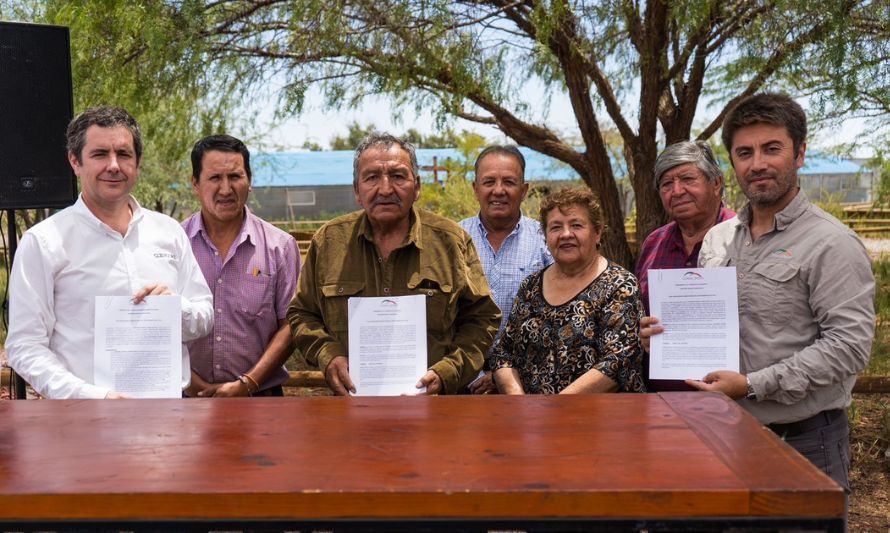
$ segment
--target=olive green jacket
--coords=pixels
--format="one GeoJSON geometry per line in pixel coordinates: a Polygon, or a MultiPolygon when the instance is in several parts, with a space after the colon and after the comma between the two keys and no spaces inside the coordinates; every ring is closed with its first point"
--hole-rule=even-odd
{"type": "Polygon", "coordinates": [[[476,377],[498,328],[501,314],[493,299],[476,251],[468,234],[453,221],[414,207],[410,214],[410,228],[406,242],[383,261],[373,241],[371,226],[363,210],[333,219],[317,231],[311,242],[295,295],[287,314],[296,346],[310,363],[324,370],[335,356],[348,356],[347,301],[349,297],[426,295],[428,366],[442,379],[443,393],[452,394],[461,390],[476,377]]]}

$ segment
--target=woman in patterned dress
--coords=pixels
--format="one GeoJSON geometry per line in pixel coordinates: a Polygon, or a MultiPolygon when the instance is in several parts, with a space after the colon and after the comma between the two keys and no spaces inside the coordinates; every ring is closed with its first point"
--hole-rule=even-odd
{"type": "Polygon", "coordinates": [[[585,188],[567,188],[546,197],[541,205],[540,220],[548,248],[555,260],[554,264],[526,278],[521,284],[504,331],[492,353],[494,374],[500,392],[508,394],[560,394],[606,392],[644,392],[638,322],[643,310],[637,280],[630,272],[600,255],[599,248],[604,225],[601,207],[591,191],[585,188]]]}

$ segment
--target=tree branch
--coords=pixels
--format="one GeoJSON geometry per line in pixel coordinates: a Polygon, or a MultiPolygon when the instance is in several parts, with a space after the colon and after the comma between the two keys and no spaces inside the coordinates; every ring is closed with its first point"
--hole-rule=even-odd
{"type": "MultiPolygon", "coordinates": [[[[749,82],[744,90],[734,98],[730,99],[714,120],[703,130],[698,139],[708,139],[719,129],[726,115],[742,100],[753,94],[762,87],[765,82],[780,68],[787,57],[799,51],[805,46],[814,42],[825,36],[828,31],[828,21],[821,19],[807,31],[797,36],[794,40],[776,48],[764,65],[749,82]]],[[[844,7],[847,14],[853,9],[853,2],[847,2],[844,7]]]]}

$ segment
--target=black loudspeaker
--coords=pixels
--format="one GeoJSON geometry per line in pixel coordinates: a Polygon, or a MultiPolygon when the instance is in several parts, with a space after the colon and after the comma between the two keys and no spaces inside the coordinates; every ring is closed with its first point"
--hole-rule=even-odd
{"type": "Polygon", "coordinates": [[[0,22],[0,209],[55,208],[73,204],[77,194],[76,179],[68,162],[65,144],[65,130],[72,117],[73,109],[69,31],[67,27],[0,22]]]}

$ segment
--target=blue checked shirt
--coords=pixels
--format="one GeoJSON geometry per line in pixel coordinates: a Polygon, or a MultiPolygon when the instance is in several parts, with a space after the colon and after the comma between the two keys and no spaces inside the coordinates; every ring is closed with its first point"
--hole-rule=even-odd
{"type": "Polygon", "coordinates": [[[522,280],[529,275],[549,265],[554,261],[546,246],[539,222],[523,215],[511,234],[505,240],[496,254],[487,238],[487,232],[479,215],[462,220],[460,224],[470,235],[476,248],[495,301],[502,313],[498,336],[505,327],[515,298],[522,280]]]}

